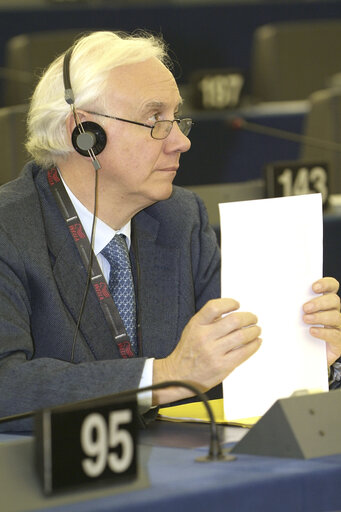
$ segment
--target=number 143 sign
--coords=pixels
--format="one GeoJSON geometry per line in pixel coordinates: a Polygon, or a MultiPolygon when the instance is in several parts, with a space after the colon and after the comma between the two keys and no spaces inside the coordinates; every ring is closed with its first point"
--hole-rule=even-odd
{"type": "Polygon", "coordinates": [[[325,206],[329,196],[329,171],[327,163],[315,163],[297,160],[289,162],[275,162],[267,165],[265,169],[266,187],[268,197],[278,197],[298,195],[313,193],[321,193],[322,197],[322,201],[325,206]]]}

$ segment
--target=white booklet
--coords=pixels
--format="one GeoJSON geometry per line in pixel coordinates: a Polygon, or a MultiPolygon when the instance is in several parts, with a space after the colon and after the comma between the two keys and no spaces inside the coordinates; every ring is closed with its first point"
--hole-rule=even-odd
{"type": "Polygon", "coordinates": [[[308,195],[237,202],[220,204],[222,263],[222,296],[237,299],[240,304],[240,311],[250,311],[256,314],[261,327],[263,343],[257,353],[233,371],[223,382],[224,410],[225,421],[235,421],[262,416],[276,400],[300,391],[328,391],[328,378],[325,343],[310,335],[309,328],[302,320],[303,304],[315,295],[312,291],[311,284],[322,276],[323,244],[323,228],[322,201],[320,193],[308,195]]]}

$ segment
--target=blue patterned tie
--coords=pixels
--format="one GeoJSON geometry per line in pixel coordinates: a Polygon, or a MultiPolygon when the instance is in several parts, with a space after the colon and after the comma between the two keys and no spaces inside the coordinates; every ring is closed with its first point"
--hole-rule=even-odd
{"type": "Polygon", "coordinates": [[[136,326],[136,308],[134,287],[128,249],[126,243],[124,234],[116,234],[115,236],[101,252],[110,264],[109,290],[112,295],[117,308],[126,330],[131,342],[132,349],[137,353],[136,326]]]}

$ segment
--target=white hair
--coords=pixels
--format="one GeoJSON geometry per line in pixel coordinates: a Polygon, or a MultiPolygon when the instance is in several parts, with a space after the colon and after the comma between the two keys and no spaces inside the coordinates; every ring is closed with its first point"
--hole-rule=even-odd
{"type": "MultiPolygon", "coordinates": [[[[70,64],[70,77],[75,99],[75,106],[79,109],[93,109],[99,106],[104,106],[104,93],[110,71],[118,66],[142,62],[154,56],[167,66],[170,61],[164,41],[160,38],[149,33],[141,32],[133,34],[118,32],[100,31],[83,36],[74,44],[70,64]]],[[[32,96],[27,122],[28,132],[26,147],[36,162],[44,167],[53,165],[57,158],[66,157],[73,149],[71,142],[66,130],[66,121],[70,113],[70,108],[64,97],[63,71],[64,53],[51,64],[41,78],[32,96]]]]}

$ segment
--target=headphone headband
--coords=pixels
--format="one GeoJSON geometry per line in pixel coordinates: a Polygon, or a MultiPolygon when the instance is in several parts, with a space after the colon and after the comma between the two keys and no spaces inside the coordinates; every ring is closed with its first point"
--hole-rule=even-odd
{"type": "Polygon", "coordinates": [[[65,54],[63,64],[63,72],[64,92],[64,96],[67,103],[71,105],[74,104],[75,99],[74,96],[71,84],[70,73],[70,62],[73,50],[73,47],[70,47],[65,54]]]}
{"type": "Polygon", "coordinates": [[[83,156],[90,157],[96,171],[101,168],[100,164],[96,157],[105,148],[107,139],[105,131],[99,124],[91,122],[82,123],[79,119],[76,109],[74,105],[75,101],[75,97],[72,88],[70,76],[70,62],[73,51],[73,47],[71,47],[65,52],[63,63],[63,72],[64,94],[65,101],[70,105],[76,125],[76,126],[72,134],[72,144],[76,151],[83,156]]]}

